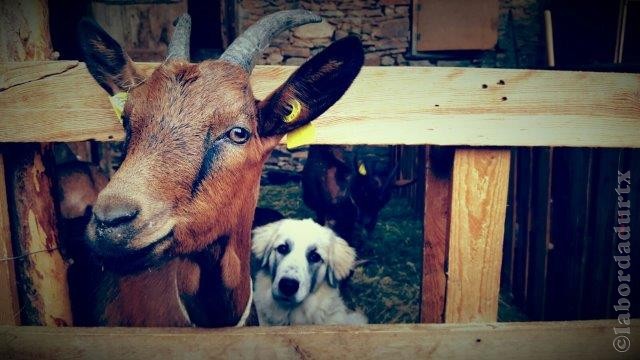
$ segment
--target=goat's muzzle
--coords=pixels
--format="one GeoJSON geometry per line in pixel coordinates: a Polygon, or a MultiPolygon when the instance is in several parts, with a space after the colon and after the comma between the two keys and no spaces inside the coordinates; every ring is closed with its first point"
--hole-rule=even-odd
{"type": "Polygon", "coordinates": [[[96,257],[107,267],[113,270],[129,272],[159,264],[160,260],[164,258],[173,241],[173,222],[167,219],[162,212],[154,211],[142,206],[135,199],[111,194],[101,194],[93,209],[93,213],[87,229],[87,237],[88,244],[96,257]]]}

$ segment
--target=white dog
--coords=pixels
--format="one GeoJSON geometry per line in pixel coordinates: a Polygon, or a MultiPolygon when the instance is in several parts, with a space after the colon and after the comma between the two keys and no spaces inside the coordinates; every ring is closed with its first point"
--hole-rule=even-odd
{"type": "Polygon", "coordinates": [[[337,288],[340,281],[348,276],[355,263],[355,250],[331,230],[315,223],[312,219],[302,220],[285,219],[253,229],[252,251],[261,265],[256,275],[254,287],[254,300],[260,325],[327,324],[367,324],[367,319],[362,313],[349,310],[344,303],[337,288]]]}

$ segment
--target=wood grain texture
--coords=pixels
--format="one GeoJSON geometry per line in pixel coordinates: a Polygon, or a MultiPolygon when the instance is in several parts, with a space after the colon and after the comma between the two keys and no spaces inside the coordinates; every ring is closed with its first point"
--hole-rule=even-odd
{"type": "Polygon", "coordinates": [[[448,274],[445,321],[458,323],[496,321],[498,306],[498,296],[500,285],[500,275],[508,186],[510,155],[510,150],[481,150],[459,149],[455,153],[453,177],[448,261],[448,274]]]}
{"type": "MultiPolygon", "coordinates": [[[[58,237],[56,225],[55,205],[51,193],[52,185],[50,176],[53,165],[53,156],[49,145],[27,144],[11,144],[3,151],[7,164],[8,198],[11,205],[10,213],[12,237],[15,253],[21,256],[14,260],[18,290],[20,299],[20,316],[22,324],[59,326],[71,324],[71,312],[68,291],[66,265],[58,249],[58,237]]],[[[3,59],[14,61],[40,61],[47,60],[51,51],[49,32],[48,0],[29,1],[3,2],[0,6],[0,20],[5,26],[2,30],[11,34],[0,42],[3,52],[3,59]]],[[[19,72],[3,72],[2,78],[8,77],[13,85],[8,91],[33,83],[37,83],[37,78],[45,80],[52,77],[54,73],[64,73],[64,66],[76,66],[71,62],[67,65],[57,62],[52,70],[39,66],[35,69],[26,64],[14,63],[30,76],[21,76],[19,72]]],[[[21,103],[20,99],[14,97],[13,102],[21,103]]]]}
{"type": "Polygon", "coordinates": [[[29,1],[0,1],[0,23],[2,30],[0,33],[0,61],[12,61],[49,60],[52,53],[48,20],[48,0],[31,0],[29,1]],[[41,21],[41,19],[47,19],[47,21],[41,21]]]}
{"type": "Polygon", "coordinates": [[[0,321],[0,325],[20,325],[18,292],[16,287],[14,262],[8,258],[14,257],[9,219],[4,164],[3,154],[0,152],[0,290],[0,321]]]}
{"type": "Polygon", "coordinates": [[[425,323],[440,323],[444,322],[447,277],[446,272],[446,264],[448,251],[452,180],[451,175],[452,165],[452,157],[442,156],[434,147],[430,147],[428,159],[426,163],[425,176],[424,231],[422,286],[422,294],[420,310],[420,322],[425,323]]]}
{"type": "Polygon", "coordinates": [[[466,359],[471,356],[475,359],[575,359],[582,358],[605,359],[612,358],[629,359],[638,358],[640,348],[632,346],[640,341],[640,327],[634,322],[629,336],[632,345],[628,352],[619,354],[612,347],[614,320],[550,323],[495,323],[485,324],[373,325],[361,327],[335,326],[205,329],[175,328],[55,328],[33,327],[0,327],[0,357],[7,359],[53,358],[60,359],[133,359],[153,357],[157,359],[197,359],[206,358],[251,359],[255,358],[272,359],[333,359],[347,357],[351,359],[466,359]]]}
{"type": "Polygon", "coordinates": [[[55,207],[51,194],[52,185],[49,173],[53,159],[50,145],[28,144],[14,144],[6,154],[7,173],[12,175],[8,180],[9,196],[12,200],[11,225],[15,253],[26,255],[14,260],[16,267],[17,287],[20,294],[21,308],[20,315],[22,323],[26,325],[37,325],[60,326],[73,324],[68,293],[67,274],[67,266],[58,248],[59,242],[56,223],[55,207]]]}
{"type": "MultiPolygon", "coordinates": [[[[631,74],[464,68],[366,67],[343,98],[315,122],[317,130],[316,143],[333,144],[400,144],[544,146],[640,147],[640,74],[631,74]]],[[[64,72],[0,91],[0,142],[105,140],[122,139],[123,131],[111,108],[106,94],[93,80],[82,63],[64,72]]],[[[263,98],[283,82],[296,68],[283,66],[257,66],[252,76],[252,86],[257,98],[263,98]]],[[[18,65],[5,62],[2,72],[18,65]]],[[[145,69],[153,68],[155,64],[142,64],[145,69]]],[[[52,66],[59,68],[61,64],[52,62],[52,66]]]]}
{"type": "Polygon", "coordinates": [[[13,65],[7,68],[4,64],[0,64],[0,90],[5,90],[8,88],[29,82],[42,79],[46,77],[62,73],[78,65],[78,62],[74,61],[46,62],[36,62],[28,61],[30,62],[12,63],[13,65]]]}

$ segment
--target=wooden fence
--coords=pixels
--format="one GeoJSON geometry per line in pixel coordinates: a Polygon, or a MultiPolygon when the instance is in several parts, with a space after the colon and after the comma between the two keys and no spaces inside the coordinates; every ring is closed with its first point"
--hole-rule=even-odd
{"type": "MultiPolygon", "coordinates": [[[[427,169],[425,227],[425,239],[422,320],[456,323],[492,322],[496,320],[511,151],[496,146],[543,146],[640,147],[640,76],[631,74],[440,68],[366,68],[345,97],[317,122],[317,143],[417,144],[474,145],[457,150],[450,178],[435,174],[427,169]]],[[[38,142],[122,139],[122,131],[106,97],[90,76],[81,62],[36,62],[32,63],[4,63],[0,65],[3,80],[0,95],[0,142],[38,142]]],[[[281,83],[293,69],[288,67],[258,67],[251,78],[254,90],[260,98],[281,83]]],[[[26,341],[30,334],[28,330],[14,328],[5,330],[26,341]]],[[[545,324],[532,325],[531,331],[544,332],[545,324]]],[[[71,336],[67,329],[59,334],[49,329],[51,336],[71,336]]],[[[614,322],[596,322],[597,327],[610,328],[614,322]]],[[[414,330],[402,330],[401,334],[415,336],[414,330]]],[[[6,229],[3,242],[11,242],[6,229]]],[[[414,350],[428,345],[416,342],[414,350]]],[[[440,330],[431,326],[427,332],[440,330]]],[[[569,330],[575,325],[564,324],[569,330]]]]}
{"type": "MultiPolygon", "coordinates": [[[[6,201],[5,186],[0,187],[0,257],[18,256],[26,265],[14,276],[13,261],[0,261],[0,319],[9,326],[0,328],[0,357],[135,357],[153,354],[162,357],[205,356],[248,357],[267,356],[327,358],[340,356],[388,358],[395,355],[494,358],[501,355],[516,358],[583,356],[605,358],[619,354],[613,349],[617,321],[603,320],[588,322],[496,324],[511,157],[509,146],[613,147],[640,148],[640,75],[579,72],[453,68],[365,68],[345,97],[317,121],[316,144],[410,144],[465,145],[455,150],[453,163],[443,171],[429,161],[425,170],[425,232],[421,319],[425,322],[447,322],[441,325],[394,325],[359,327],[315,327],[222,329],[102,329],[19,327],[15,314],[27,310],[30,304],[39,303],[33,322],[50,325],[71,325],[63,263],[55,244],[57,236],[50,218],[53,205],[39,200],[49,198],[46,171],[48,147],[37,143],[122,139],[123,131],[106,97],[81,62],[72,61],[1,62],[0,66],[0,143],[7,172],[0,171],[0,186],[8,179],[9,199],[31,196],[39,201],[6,201]],[[19,305],[15,278],[27,280],[29,300],[19,305]],[[12,250],[12,231],[19,247],[12,250]]],[[[255,68],[251,82],[256,96],[260,99],[284,81],[295,68],[275,66],[255,68]]],[[[640,328],[634,320],[630,328],[631,350],[621,355],[637,358],[640,328]]],[[[140,64],[149,71],[157,64],[140,64]]]]}
{"type": "MultiPolygon", "coordinates": [[[[618,171],[640,174],[640,149],[602,148],[527,148],[512,149],[512,163],[501,281],[503,295],[512,295],[510,302],[522,309],[531,320],[567,320],[613,318],[617,316],[613,306],[618,300],[618,265],[612,260],[618,251],[619,238],[613,230],[618,220],[618,195],[615,190],[618,185],[618,171]]],[[[640,193],[633,191],[629,194],[630,228],[640,227],[640,193]]],[[[628,271],[636,283],[640,276],[640,268],[631,267],[628,271]]],[[[631,248],[631,259],[640,256],[640,249],[631,248]]],[[[640,300],[640,294],[632,293],[629,298],[632,303],[640,300]]],[[[639,236],[633,232],[630,241],[634,244],[639,236]]]]}

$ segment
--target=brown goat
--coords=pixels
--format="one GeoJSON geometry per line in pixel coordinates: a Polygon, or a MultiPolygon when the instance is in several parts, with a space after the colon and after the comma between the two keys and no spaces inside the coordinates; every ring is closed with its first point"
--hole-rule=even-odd
{"type": "Polygon", "coordinates": [[[94,205],[98,195],[108,182],[107,178],[98,167],[90,163],[78,161],[74,159],[56,167],[55,193],[60,207],[60,215],[58,224],[60,232],[60,243],[64,254],[71,264],[68,270],[69,292],[73,313],[74,325],[92,325],[91,319],[93,315],[95,287],[96,281],[102,274],[99,267],[94,262],[84,240],[84,231],[90,219],[91,209],[94,205]]]}
{"type": "Polygon", "coordinates": [[[262,19],[237,39],[218,60],[192,64],[188,59],[188,25],[188,18],[184,17],[179,21],[167,60],[145,79],[117,42],[91,20],[80,23],[80,37],[88,69],[100,85],[111,95],[121,92],[129,93],[122,116],[126,134],[126,157],[108,185],[98,196],[87,231],[87,240],[92,250],[111,272],[99,291],[108,295],[98,310],[101,323],[113,325],[156,326],[194,325],[207,326],[234,326],[243,316],[251,298],[250,259],[251,225],[258,195],[260,174],[266,158],[286,133],[312,121],[336,102],[348,88],[364,63],[360,40],[350,37],[336,42],[301,66],[285,83],[264,100],[255,100],[248,80],[256,58],[268,45],[271,38],[287,28],[321,20],[318,16],[303,10],[277,12],[262,19]]]}

